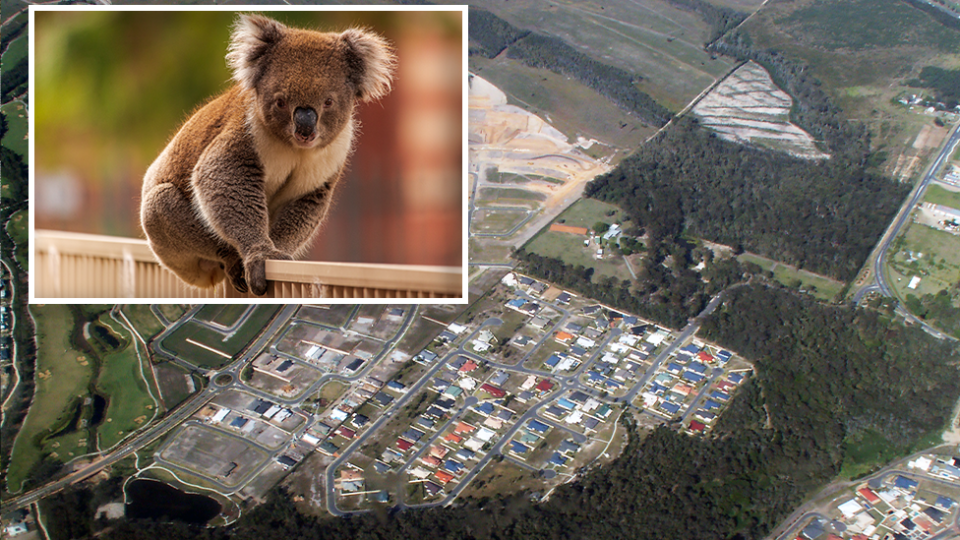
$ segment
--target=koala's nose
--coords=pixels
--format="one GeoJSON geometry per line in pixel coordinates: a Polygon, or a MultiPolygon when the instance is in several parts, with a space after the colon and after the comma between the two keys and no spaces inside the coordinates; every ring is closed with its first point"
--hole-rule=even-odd
{"type": "Polygon", "coordinates": [[[305,136],[311,135],[314,131],[318,117],[316,111],[312,108],[307,108],[297,107],[294,112],[294,120],[297,134],[305,136]]]}

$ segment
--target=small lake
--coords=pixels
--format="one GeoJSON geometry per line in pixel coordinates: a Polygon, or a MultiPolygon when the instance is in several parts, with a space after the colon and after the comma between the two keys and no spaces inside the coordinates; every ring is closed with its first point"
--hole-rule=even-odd
{"type": "Polygon", "coordinates": [[[221,505],[215,500],[206,496],[186,493],[178,489],[159,481],[138,479],[129,483],[126,488],[128,502],[125,507],[125,513],[128,518],[141,519],[172,520],[195,524],[203,524],[215,517],[221,512],[221,505]]]}

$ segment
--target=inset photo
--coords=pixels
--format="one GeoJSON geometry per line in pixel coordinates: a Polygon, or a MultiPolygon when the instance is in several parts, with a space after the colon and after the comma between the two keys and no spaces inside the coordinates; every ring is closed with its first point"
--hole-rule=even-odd
{"type": "Polygon", "coordinates": [[[205,298],[244,303],[313,300],[354,303],[366,298],[466,302],[466,8],[462,6],[331,6],[279,11],[273,6],[242,11],[233,9],[36,7],[30,9],[30,302],[162,302],[205,298]]]}

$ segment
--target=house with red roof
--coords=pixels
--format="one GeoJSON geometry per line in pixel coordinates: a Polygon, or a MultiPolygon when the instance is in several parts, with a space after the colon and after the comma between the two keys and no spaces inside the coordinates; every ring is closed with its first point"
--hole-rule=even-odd
{"type": "Polygon", "coordinates": [[[871,504],[874,505],[882,501],[871,489],[865,487],[858,490],[857,493],[864,497],[864,499],[871,504]]]}
{"type": "Polygon", "coordinates": [[[702,362],[712,362],[714,361],[714,357],[705,351],[700,351],[697,355],[698,359],[702,362]]]}
{"type": "Polygon", "coordinates": [[[486,383],[480,386],[480,390],[488,393],[495,398],[501,398],[506,395],[506,391],[486,383]]]}
{"type": "Polygon", "coordinates": [[[554,387],[554,383],[548,379],[544,379],[539,382],[535,387],[537,391],[542,392],[548,392],[554,387]]]}
{"type": "Polygon", "coordinates": [[[697,433],[703,433],[706,428],[705,424],[695,420],[692,420],[689,426],[690,431],[697,433]]]}
{"type": "Polygon", "coordinates": [[[437,480],[444,484],[446,484],[455,478],[453,475],[445,471],[438,471],[434,474],[437,480]]]}
{"type": "Polygon", "coordinates": [[[397,447],[404,451],[404,452],[410,449],[415,444],[403,438],[398,438],[396,442],[397,447]]]}

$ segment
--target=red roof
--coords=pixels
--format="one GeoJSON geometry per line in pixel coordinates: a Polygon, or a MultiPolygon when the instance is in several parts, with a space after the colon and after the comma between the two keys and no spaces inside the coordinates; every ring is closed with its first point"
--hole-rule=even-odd
{"type": "Polygon", "coordinates": [[[441,482],[445,484],[449,482],[454,479],[454,476],[444,471],[437,471],[435,474],[436,478],[441,482]]]}
{"type": "Polygon", "coordinates": [[[355,431],[344,426],[340,426],[335,432],[337,434],[346,437],[344,438],[352,439],[356,435],[355,431]]]}
{"type": "Polygon", "coordinates": [[[480,387],[480,391],[484,391],[490,394],[496,398],[504,397],[506,393],[501,389],[486,383],[480,387]]]}
{"type": "Polygon", "coordinates": [[[455,429],[455,433],[468,433],[472,432],[477,428],[464,422],[459,422],[455,429]]]}
{"type": "Polygon", "coordinates": [[[397,446],[402,450],[405,451],[410,449],[413,445],[413,443],[404,439],[400,438],[396,441],[397,446]]]}
{"type": "Polygon", "coordinates": [[[562,331],[558,331],[555,336],[557,340],[562,342],[566,342],[574,338],[575,337],[571,334],[567,332],[562,331]]]}
{"type": "Polygon", "coordinates": [[[702,433],[706,427],[703,423],[695,420],[691,422],[689,426],[690,430],[700,432],[702,433]]]}
{"type": "Polygon", "coordinates": [[[873,504],[879,503],[881,500],[873,491],[868,488],[862,488],[857,492],[861,495],[870,503],[873,504]]]}
{"type": "Polygon", "coordinates": [[[444,438],[446,441],[454,443],[459,443],[464,439],[458,435],[454,433],[448,433],[444,438]]]}
{"type": "Polygon", "coordinates": [[[704,362],[712,362],[714,359],[714,357],[708,353],[704,351],[700,351],[698,354],[699,361],[700,360],[704,362]]]}
{"type": "Polygon", "coordinates": [[[478,364],[472,360],[468,360],[464,365],[460,367],[459,372],[470,372],[474,370],[478,367],[478,364]]]}
{"type": "Polygon", "coordinates": [[[554,385],[549,379],[545,379],[537,383],[536,390],[541,391],[548,391],[552,389],[554,385]]]}
{"type": "Polygon", "coordinates": [[[437,467],[442,463],[440,459],[436,457],[432,456],[422,457],[422,461],[426,464],[432,467],[437,467]]]}

